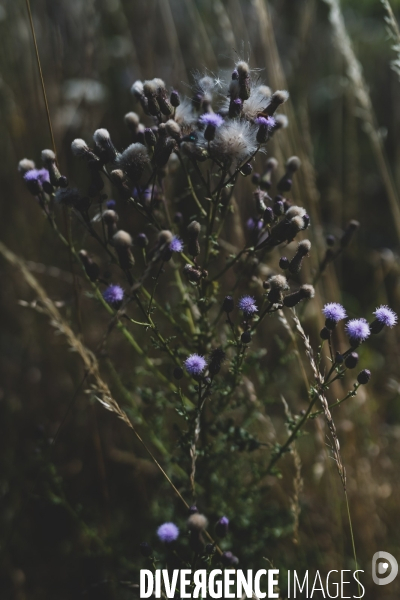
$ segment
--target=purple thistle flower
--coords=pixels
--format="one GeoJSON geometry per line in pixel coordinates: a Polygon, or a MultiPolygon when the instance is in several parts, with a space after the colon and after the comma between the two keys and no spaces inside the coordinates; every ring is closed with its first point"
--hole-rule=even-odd
{"type": "Polygon", "coordinates": [[[263,226],[263,220],[261,219],[256,219],[252,217],[251,217],[246,221],[246,226],[249,231],[255,231],[260,230],[263,226]]]}
{"type": "Polygon", "coordinates": [[[244,314],[248,317],[252,316],[254,313],[258,311],[254,298],[250,296],[244,296],[239,300],[238,305],[239,309],[243,311],[244,314]]]}
{"type": "Polygon", "coordinates": [[[107,209],[114,209],[116,205],[116,201],[112,199],[111,199],[107,201],[106,204],[107,209]]]}
{"type": "Polygon", "coordinates": [[[261,125],[269,129],[273,128],[274,127],[276,123],[275,119],[271,116],[265,117],[260,116],[255,119],[255,124],[261,126],[261,125]]]}
{"type": "Polygon", "coordinates": [[[375,315],[377,321],[381,324],[390,328],[396,325],[398,318],[396,313],[386,305],[382,305],[377,308],[373,314],[375,315]]]}
{"type": "Polygon", "coordinates": [[[24,176],[25,183],[26,182],[36,181],[41,184],[45,182],[50,182],[50,178],[48,170],[44,168],[40,169],[32,169],[26,172],[24,176]]]}
{"type": "Polygon", "coordinates": [[[199,376],[203,372],[205,368],[207,363],[203,356],[196,354],[192,354],[184,361],[184,365],[187,371],[191,376],[195,377],[199,376]]]}
{"type": "Polygon", "coordinates": [[[170,522],[166,522],[160,526],[157,530],[157,535],[160,540],[165,543],[170,543],[174,541],[178,538],[179,534],[179,529],[174,523],[170,522]]]}
{"type": "Polygon", "coordinates": [[[329,329],[334,329],[338,322],[343,319],[347,316],[346,312],[344,308],[341,304],[337,303],[327,303],[322,310],[322,312],[326,319],[325,326],[329,329]]]}
{"type": "Polygon", "coordinates": [[[224,537],[228,534],[229,524],[229,520],[226,516],[222,516],[217,522],[215,526],[215,530],[217,535],[220,537],[224,537]]]}
{"type": "Polygon", "coordinates": [[[349,321],[346,325],[346,331],[352,346],[356,346],[364,341],[369,337],[371,332],[368,323],[363,317],[359,319],[353,319],[349,321]]]}
{"type": "Polygon", "coordinates": [[[203,125],[210,125],[216,128],[222,125],[224,121],[224,120],[219,114],[213,113],[208,113],[201,115],[201,116],[199,120],[203,125]]]}
{"type": "Polygon", "coordinates": [[[123,300],[124,296],[124,290],[118,285],[110,285],[103,291],[102,295],[105,301],[112,306],[117,306],[123,300]]]}
{"type": "Polygon", "coordinates": [[[173,252],[182,252],[183,250],[183,243],[181,239],[177,236],[174,236],[172,240],[169,245],[169,250],[173,252]]]}

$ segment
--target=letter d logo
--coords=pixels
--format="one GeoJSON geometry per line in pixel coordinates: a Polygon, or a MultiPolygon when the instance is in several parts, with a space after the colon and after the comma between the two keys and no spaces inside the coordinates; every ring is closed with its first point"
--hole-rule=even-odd
{"type": "Polygon", "coordinates": [[[395,558],[389,553],[382,551],[378,551],[380,552],[375,553],[372,560],[372,577],[375,584],[380,585],[386,585],[394,581],[398,573],[398,564],[395,558]],[[388,572],[389,566],[390,564],[391,569],[390,573],[385,577],[380,577],[377,575],[382,575],[388,572]],[[381,562],[377,564],[377,560],[383,559],[387,562],[381,562]]]}

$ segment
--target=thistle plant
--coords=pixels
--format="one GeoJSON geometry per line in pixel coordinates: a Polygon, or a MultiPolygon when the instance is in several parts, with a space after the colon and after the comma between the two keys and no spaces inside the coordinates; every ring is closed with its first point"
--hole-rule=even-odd
{"type": "MultiPolygon", "coordinates": [[[[30,159],[21,160],[18,168],[27,187],[56,235],[69,250],[75,275],[80,274],[82,289],[94,310],[101,310],[107,320],[101,347],[94,351],[100,361],[106,355],[109,338],[114,329],[138,356],[134,365],[135,389],[143,401],[144,411],[126,401],[121,413],[115,400],[97,386],[92,395],[111,411],[128,416],[141,441],[174,492],[184,504],[186,526],[178,512],[166,510],[163,517],[179,521],[179,527],[169,520],[162,523],[139,547],[147,562],[158,560],[152,548],[157,536],[169,565],[236,566],[245,523],[237,527],[237,539],[230,539],[230,520],[248,500],[244,491],[235,497],[233,453],[241,453],[241,464],[248,464],[250,488],[259,490],[266,476],[280,476],[284,455],[291,452],[309,421],[321,414],[326,418],[334,457],[345,490],[346,476],[332,410],[356,395],[360,386],[368,384],[371,374],[355,350],[372,336],[397,323],[397,316],[388,306],[378,306],[370,323],[361,315],[353,315],[344,325],[349,347],[344,348],[338,332],[348,314],[337,298],[329,298],[322,311],[326,323],[313,347],[305,331],[317,284],[328,265],[346,250],[359,224],[351,221],[334,251],[335,239],[327,239],[326,255],[313,274],[307,260],[313,251],[313,225],[305,207],[299,206],[292,194],[293,179],[302,165],[296,156],[288,157],[284,167],[267,154],[270,142],[289,123],[278,111],[288,98],[287,91],[270,91],[244,61],[238,61],[227,84],[208,75],[196,79],[192,95],[186,98],[158,78],[132,83],[133,111],[125,115],[127,147],[117,148],[105,127],[95,130],[92,143],[75,138],[70,151],[86,166],[86,178],[75,186],[59,169],[55,152],[43,150],[40,170],[30,159]],[[286,414],[287,437],[273,444],[263,432],[250,426],[270,407],[266,402],[268,378],[263,374],[262,362],[270,331],[278,332],[281,357],[299,337],[299,352],[308,364],[308,392],[303,399],[306,409],[286,414]],[[333,382],[346,379],[359,364],[364,368],[354,377],[353,388],[340,399],[329,399],[333,382]],[[256,399],[249,402],[247,390],[251,388],[256,399]],[[181,542],[187,553],[175,552],[181,542]],[[215,517],[214,531],[206,529],[215,517]],[[209,518],[197,511],[198,503],[209,518]],[[226,474],[223,486],[217,479],[226,474]]],[[[117,355],[107,357],[114,364],[110,389],[124,389],[124,372],[119,372],[117,355]]],[[[82,309],[77,302],[74,317],[82,309]]]]}

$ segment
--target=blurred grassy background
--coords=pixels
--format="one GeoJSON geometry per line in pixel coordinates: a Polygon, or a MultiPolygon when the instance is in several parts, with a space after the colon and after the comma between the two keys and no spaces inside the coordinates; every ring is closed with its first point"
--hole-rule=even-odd
{"type": "MultiPolygon", "coordinates": [[[[288,112],[291,122],[270,150],[278,157],[298,153],[306,161],[296,194],[312,214],[316,247],[323,253],[325,234],[340,233],[348,220],[357,217],[362,227],[350,249],[321,282],[321,296],[328,301],[344,300],[350,316],[365,315],[381,302],[400,310],[399,237],[384,181],[343,58],[334,41],[326,3],[318,0],[146,0],[32,1],[32,8],[61,169],[75,185],[82,179],[81,166],[72,157],[68,146],[75,137],[89,139],[98,126],[107,126],[118,149],[129,141],[121,119],[133,107],[129,89],[134,79],[159,77],[184,92],[194,70],[229,71],[237,55],[249,58],[252,67],[261,68],[260,77],[276,89],[286,80],[291,96],[288,112]]],[[[19,275],[6,267],[2,275],[0,325],[0,480],[2,567],[1,598],[42,599],[86,598],[130,598],[138,593],[103,580],[134,580],[138,564],[138,542],[149,538],[160,520],[184,515],[170,492],[125,427],[100,407],[91,405],[79,391],[81,365],[42,318],[17,303],[32,296],[19,275]],[[68,410],[67,416],[56,445],[50,442],[68,410]]],[[[1,74],[0,79],[0,140],[0,239],[27,260],[53,299],[61,301],[64,314],[69,315],[73,300],[67,253],[62,250],[16,172],[17,161],[26,156],[39,162],[40,149],[51,146],[25,4],[11,1],[0,3],[1,74]]],[[[362,364],[373,372],[372,384],[337,414],[336,420],[348,474],[350,500],[360,564],[369,574],[371,555],[378,550],[390,551],[400,559],[399,481],[400,435],[400,378],[399,333],[394,329],[362,349],[362,364]]],[[[258,524],[239,512],[245,500],[238,497],[233,522],[233,542],[244,568],[261,568],[264,555],[283,568],[351,568],[351,549],[340,486],[335,469],[326,459],[323,431],[314,426],[313,434],[300,442],[304,483],[301,504],[299,544],[293,544],[292,525],[286,516],[293,482],[263,481],[257,502],[265,508],[258,524]]],[[[394,58],[384,25],[382,5],[376,0],[346,0],[343,4],[346,25],[365,76],[395,190],[400,190],[400,83],[389,62],[394,58]]],[[[281,365],[277,379],[269,381],[264,418],[272,414],[276,428],[282,432],[283,412],[278,393],[290,368],[293,386],[287,399],[293,410],[301,410],[298,395],[305,392],[292,364],[281,365]]],[[[127,386],[136,397],[132,358],[116,338],[111,345],[127,386]]],[[[95,310],[84,326],[89,346],[95,347],[107,322],[95,310]]],[[[374,598],[398,598],[397,583],[374,592],[374,598]]],[[[231,505],[213,506],[211,500],[205,507],[217,516],[231,505]]],[[[223,484],[232,488],[245,462],[223,484]]],[[[268,364],[273,367],[277,341],[268,364]]],[[[309,333],[317,332],[310,317],[309,333]]],[[[143,410],[150,410],[143,392],[143,410]]],[[[400,9],[400,0],[391,4],[400,9]]]]}

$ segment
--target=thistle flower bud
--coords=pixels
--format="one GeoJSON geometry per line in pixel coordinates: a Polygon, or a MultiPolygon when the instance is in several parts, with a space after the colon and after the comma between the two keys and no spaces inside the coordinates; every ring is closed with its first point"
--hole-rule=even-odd
{"type": "Polygon", "coordinates": [[[139,116],[134,112],[130,112],[124,115],[124,121],[129,130],[135,135],[137,134],[139,128],[140,120],[139,116]]]}
{"type": "Polygon", "coordinates": [[[280,129],[284,129],[288,127],[289,122],[287,116],[283,114],[279,114],[274,116],[275,122],[274,126],[271,131],[271,135],[272,135],[277,131],[280,129]]]}
{"type": "Polygon", "coordinates": [[[343,306],[338,303],[333,302],[325,304],[322,310],[323,315],[325,316],[325,325],[329,330],[334,330],[338,322],[346,318],[347,314],[343,306]]]}
{"type": "Polygon", "coordinates": [[[305,222],[302,216],[296,216],[290,220],[289,227],[287,234],[287,240],[288,242],[292,241],[295,237],[300,231],[305,229],[305,222]]]}
{"type": "Polygon", "coordinates": [[[276,216],[280,216],[284,214],[284,204],[282,200],[280,198],[279,200],[275,200],[273,207],[273,212],[276,216]]]}
{"type": "Polygon", "coordinates": [[[380,333],[385,326],[391,328],[397,324],[398,319],[397,315],[392,309],[385,305],[380,305],[382,306],[377,307],[373,314],[376,316],[375,320],[371,323],[370,328],[372,334],[376,334],[380,333]]]}
{"type": "Polygon", "coordinates": [[[50,178],[50,182],[53,186],[58,187],[58,182],[61,176],[58,168],[56,162],[56,156],[52,149],[46,149],[42,151],[41,156],[42,161],[45,167],[49,172],[50,178]]]}
{"type": "Polygon", "coordinates": [[[284,90],[280,90],[273,93],[270,99],[270,101],[266,109],[266,112],[269,116],[273,116],[275,112],[279,106],[287,101],[289,97],[289,93],[284,90]]]}
{"type": "Polygon", "coordinates": [[[115,249],[117,253],[121,267],[122,269],[127,270],[131,268],[134,264],[134,258],[131,251],[132,243],[132,238],[128,232],[122,230],[118,230],[113,236],[111,242],[115,249]]]}
{"type": "Polygon", "coordinates": [[[180,97],[178,92],[174,90],[174,91],[171,92],[170,97],[170,102],[173,107],[176,108],[180,105],[180,97]]]}
{"type": "Polygon", "coordinates": [[[164,137],[164,130],[159,127],[159,138],[155,147],[154,155],[154,159],[158,167],[160,168],[164,167],[167,163],[170,157],[171,153],[177,149],[177,142],[173,138],[169,137],[164,137]]]}
{"type": "Polygon", "coordinates": [[[234,567],[239,563],[239,559],[237,557],[233,555],[233,553],[229,551],[224,551],[221,557],[221,561],[224,566],[229,567],[229,566],[234,567]]]}
{"type": "Polygon", "coordinates": [[[43,163],[47,168],[56,161],[56,156],[53,150],[47,149],[46,149],[41,152],[41,158],[43,163]]]}
{"type": "Polygon", "coordinates": [[[371,373],[368,369],[364,369],[358,374],[357,379],[358,383],[361,385],[365,385],[369,382],[371,377],[371,373]]]}
{"type": "Polygon", "coordinates": [[[356,367],[359,361],[359,356],[356,352],[352,352],[345,358],[344,362],[345,366],[349,369],[352,369],[356,367]]]}
{"type": "Polygon", "coordinates": [[[290,264],[290,262],[288,258],[284,256],[280,257],[279,266],[282,270],[285,270],[289,268],[290,264]]]}
{"type": "Polygon", "coordinates": [[[226,355],[222,348],[219,347],[211,351],[208,363],[208,367],[210,376],[212,377],[218,374],[225,359],[226,355]]]}
{"type": "Polygon", "coordinates": [[[107,226],[108,238],[111,239],[116,232],[117,230],[117,224],[119,220],[119,216],[118,215],[114,210],[110,209],[105,211],[104,212],[102,216],[104,221],[104,222],[107,226]]]}
{"type": "Polygon", "coordinates": [[[344,357],[337,351],[336,350],[335,358],[335,362],[338,364],[342,364],[344,361],[344,357]]]}
{"type": "Polygon", "coordinates": [[[184,274],[191,283],[197,283],[201,280],[202,276],[202,272],[189,264],[186,264],[183,270],[184,274]]]}
{"type": "Polygon", "coordinates": [[[74,156],[80,158],[93,159],[97,159],[97,158],[90,149],[87,144],[82,138],[77,138],[72,141],[71,146],[71,150],[74,156]]]}
{"type": "Polygon", "coordinates": [[[127,147],[122,154],[118,155],[117,160],[118,165],[130,178],[134,182],[138,182],[140,179],[149,163],[149,156],[146,147],[139,143],[134,143],[127,147]]]}
{"type": "Polygon", "coordinates": [[[182,213],[178,211],[179,212],[176,212],[173,218],[174,223],[178,224],[176,225],[181,225],[183,222],[183,217],[182,213]]]}
{"type": "Polygon", "coordinates": [[[192,221],[187,228],[187,233],[189,238],[188,245],[188,250],[190,255],[194,257],[198,256],[200,253],[200,245],[198,239],[200,234],[201,228],[200,224],[196,221],[192,221]]]}
{"type": "Polygon", "coordinates": [[[120,197],[125,200],[131,197],[132,193],[131,192],[131,186],[129,185],[127,177],[124,172],[120,168],[115,170],[111,171],[110,176],[112,181],[117,188],[119,192],[120,197]]]}
{"type": "Polygon", "coordinates": [[[248,64],[244,61],[240,61],[236,66],[236,70],[238,74],[239,94],[240,99],[244,101],[250,97],[250,70],[248,64]]]}
{"type": "Polygon", "coordinates": [[[200,532],[206,529],[208,525],[208,520],[205,516],[205,515],[198,513],[200,512],[196,512],[192,514],[188,517],[187,524],[187,528],[191,531],[195,531],[200,532]]]}
{"type": "Polygon", "coordinates": [[[96,281],[100,273],[99,267],[89,256],[86,250],[83,249],[79,251],[79,257],[84,267],[85,271],[87,275],[91,281],[96,281]]]}
{"type": "Polygon", "coordinates": [[[268,194],[267,194],[259,189],[252,194],[256,203],[256,208],[258,213],[263,214],[265,211],[267,207],[266,208],[265,200],[269,198],[268,194]]]}
{"type": "Polygon", "coordinates": [[[260,185],[261,189],[265,190],[269,190],[271,187],[271,180],[273,172],[276,171],[276,170],[278,166],[278,162],[275,158],[271,157],[266,163],[265,171],[260,181],[260,185]]]}
{"type": "Polygon", "coordinates": [[[335,236],[333,235],[328,235],[326,238],[326,242],[328,247],[330,247],[334,246],[335,242],[335,236]]]}
{"type": "Polygon", "coordinates": [[[226,296],[224,299],[222,306],[222,311],[227,313],[228,314],[234,310],[234,300],[232,296],[226,296]]]}
{"type": "Polygon", "coordinates": [[[173,114],[173,107],[168,98],[163,95],[160,95],[156,97],[160,108],[160,112],[165,116],[170,116],[172,112],[173,114]]]}
{"type": "Polygon", "coordinates": [[[147,100],[147,109],[149,113],[153,116],[157,116],[161,113],[160,108],[157,98],[157,95],[159,87],[156,80],[148,80],[143,83],[143,93],[147,100]]]}
{"type": "Polygon", "coordinates": [[[168,135],[177,141],[179,141],[181,137],[181,129],[179,125],[175,120],[171,119],[169,119],[165,124],[165,128],[168,135]]]}
{"type": "Polygon", "coordinates": [[[87,204],[84,198],[80,194],[79,190],[72,188],[67,188],[63,189],[58,189],[55,195],[55,200],[56,202],[65,206],[71,207],[81,211],[87,208],[87,204]]]}
{"type": "Polygon", "coordinates": [[[26,172],[23,177],[27,187],[31,194],[35,196],[39,195],[43,190],[47,192],[46,188],[47,184],[51,189],[49,190],[51,194],[53,189],[50,183],[50,178],[49,171],[44,168],[42,169],[31,169],[26,172]]]}
{"type": "Polygon", "coordinates": [[[214,139],[217,128],[221,126],[224,122],[223,118],[219,114],[211,113],[206,113],[201,116],[199,120],[201,124],[205,126],[204,137],[207,141],[211,141],[214,139]]]}
{"type": "Polygon", "coordinates": [[[321,339],[326,340],[327,340],[330,338],[331,332],[326,326],[321,329],[320,334],[321,339]]]}
{"type": "Polygon", "coordinates": [[[288,290],[289,286],[286,278],[282,275],[277,275],[270,277],[267,281],[269,287],[268,300],[274,304],[282,302],[283,295],[283,291],[288,290]]]}
{"type": "Polygon", "coordinates": [[[253,168],[250,162],[248,162],[243,165],[240,171],[241,174],[246,177],[250,175],[252,173],[253,169],[253,168]]]}
{"type": "Polygon", "coordinates": [[[248,329],[247,331],[244,331],[241,335],[241,342],[244,344],[249,344],[251,341],[251,333],[248,329]]]}
{"type": "Polygon", "coordinates": [[[295,292],[284,297],[283,302],[284,306],[289,307],[293,307],[297,305],[301,301],[306,299],[310,299],[314,297],[315,293],[314,287],[311,285],[305,284],[300,287],[300,289],[295,292]]]}
{"type": "Polygon", "coordinates": [[[136,237],[135,241],[135,245],[141,248],[145,248],[148,245],[149,241],[145,233],[139,233],[136,237]]]}
{"type": "Polygon", "coordinates": [[[289,271],[294,274],[299,273],[301,269],[303,258],[307,255],[311,248],[311,242],[308,240],[304,240],[299,243],[298,248],[296,254],[290,262],[289,271]]]}
{"type": "Polygon", "coordinates": [[[258,186],[260,182],[260,179],[261,177],[259,173],[253,173],[251,181],[252,183],[253,184],[258,186]]]}
{"type": "Polygon", "coordinates": [[[138,99],[142,96],[143,96],[144,91],[143,90],[143,82],[139,80],[136,80],[131,87],[131,93],[138,99]]]}
{"type": "Polygon", "coordinates": [[[110,134],[107,129],[102,128],[95,131],[93,137],[99,157],[104,163],[114,162],[118,154],[111,140],[110,134]]]}
{"type": "Polygon", "coordinates": [[[264,212],[263,217],[264,222],[267,224],[269,224],[273,222],[274,218],[274,213],[271,207],[267,207],[264,212]]]}
{"type": "Polygon", "coordinates": [[[299,157],[294,156],[289,158],[286,164],[286,172],[280,180],[277,185],[277,189],[284,192],[286,191],[290,191],[292,187],[292,177],[295,172],[300,168],[301,163],[299,157]]]}
{"type": "Polygon", "coordinates": [[[225,537],[228,533],[229,529],[229,520],[226,516],[222,516],[217,522],[215,526],[215,531],[217,536],[221,538],[225,537]]]}
{"type": "Polygon", "coordinates": [[[355,220],[351,220],[348,225],[340,241],[340,245],[342,249],[348,246],[357,229],[359,228],[360,224],[359,222],[355,220]]]}
{"type": "Polygon", "coordinates": [[[239,98],[234,98],[236,99],[231,99],[229,106],[228,116],[232,119],[240,116],[241,112],[242,112],[243,104],[242,100],[239,98]]]}
{"type": "Polygon", "coordinates": [[[286,165],[286,169],[288,173],[293,173],[297,171],[300,167],[301,163],[300,159],[296,156],[291,156],[287,161],[286,165]]]}
{"type": "Polygon", "coordinates": [[[156,135],[155,135],[154,131],[150,128],[145,128],[144,131],[144,137],[146,145],[150,147],[154,147],[156,145],[157,141],[156,135]]]}
{"type": "Polygon", "coordinates": [[[20,160],[18,164],[18,172],[22,175],[23,175],[29,171],[35,169],[35,164],[32,160],[24,158],[25,159],[20,160]]]}

